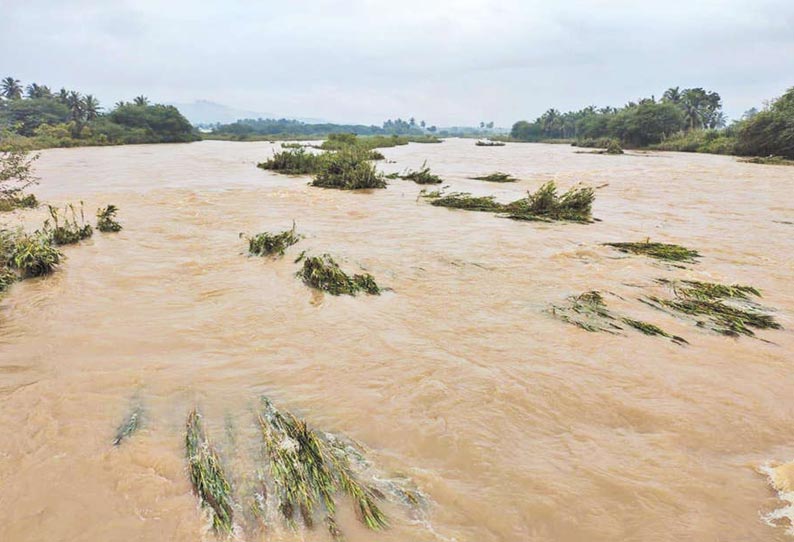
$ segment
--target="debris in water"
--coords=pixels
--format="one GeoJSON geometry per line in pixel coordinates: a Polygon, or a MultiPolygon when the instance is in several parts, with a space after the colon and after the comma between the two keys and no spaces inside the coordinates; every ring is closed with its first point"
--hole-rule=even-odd
{"type": "Polygon", "coordinates": [[[700,254],[696,251],[679,245],[663,243],[652,242],[648,239],[643,242],[632,242],[604,243],[605,246],[610,246],[622,252],[649,256],[656,259],[679,262],[695,263],[700,254]]]}
{"type": "Polygon", "coordinates": [[[120,223],[116,221],[116,214],[119,210],[115,205],[111,204],[106,207],[98,209],[96,214],[97,220],[97,229],[101,232],[118,232],[122,230],[122,227],[120,223]]]}
{"type": "Polygon", "coordinates": [[[353,295],[361,291],[371,295],[379,295],[381,290],[375,281],[373,276],[368,273],[360,274],[355,274],[351,277],[343,271],[330,255],[324,254],[320,256],[308,256],[303,261],[303,267],[297,274],[309,286],[336,295],[346,294],[353,295]]]}
{"type": "Polygon", "coordinates": [[[474,211],[489,212],[502,212],[505,206],[495,201],[493,196],[474,196],[469,193],[457,192],[442,195],[440,192],[430,192],[423,197],[433,200],[429,203],[434,206],[474,211]]]}
{"type": "Polygon", "coordinates": [[[677,282],[659,278],[658,283],[670,286],[674,295],[674,299],[663,299],[651,295],[640,300],[661,310],[668,310],[695,318],[698,326],[710,329],[724,335],[733,336],[745,335],[754,336],[754,331],[750,328],[761,329],[778,329],[782,327],[766,309],[752,301],[752,297],[761,297],[760,292],[752,286],[740,285],[727,285],[716,283],[687,280],[677,282]]]}
{"type": "Polygon", "coordinates": [[[516,182],[518,179],[509,174],[500,172],[495,172],[490,174],[481,176],[472,177],[472,179],[476,180],[487,181],[485,182],[503,183],[516,182]]]}
{"type": "Polygon", "coordinates": [[[124,421],[118,428],[113,443],[114,446],[119,446],[123,440],[129,437],[138,430],[140,423],[140,419],[142,415],[142,408],[139,406],[135,406],[124,421]]]}
{"type": "Polygon", "coordinates": [[[486,140],[484,141],[482,140],[478,140],[475,144],[476,146],[489,147],[499,147],[507,145],[503,142],[499,141],[486,140]]]}
{"type": "Polygon", "coordinates": [[[214,531],[221,533],[230,533],[232,529],[233,511],[232,488],[223,470],[217,453],[210,444],[203,428],[200,414],[195,409],[190,412],[187,422],[186,433],[186,450],[189,472],[194,491],[199,498],[203,507],[209,509],[214,531]]]}
{"type": "Polygon", "coordinates": [[[425,161],[422,165],[421,169],[417,171],[409,170],[404,174],[400,176],[401,179],[413,181],[418,184],[440,184],[444,181],[435,174],[431,173],[430,168],[428,168],[425,161]]]}
{"type": "Polygon", "coordinates": [[[250,237],[243,233],[239,234],[240,238],[245,238],[249,244],[249,254],[257,256],[267,256],[274,255],[283,256],[287,248],[299,242],[301,236],[296,233],[296,226],[294,220],[292,229],[275,234],[267,232],[260,233],[250,237]]]}

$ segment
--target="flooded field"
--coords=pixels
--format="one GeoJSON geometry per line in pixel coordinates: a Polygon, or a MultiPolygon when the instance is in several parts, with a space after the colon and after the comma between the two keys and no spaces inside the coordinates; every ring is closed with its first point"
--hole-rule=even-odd
{"type": "MultiPolygon", "coordinates": [[[[338,520],[349,541],[786,541],[791,512],[776,491],[794,501],[794,406],[794,169],[740,163],[732,157],[668,153],[609,156],[578,154],[569,146],[515,144],[494,148],[476,147],[471,139],[444,142],[382,149],[387,173],[420,167],[424,161],[453,189],[512,200],[554,178],[564,190],[579,181],[597,187],[593,224],[530,223],[428,205],[414,183],[394,179],[387,189],[356,193],[307,187],[308,178],[281,176],[255,168],[278,145],[228,142],[47,150],[38,163],[40,199],[55,204],[84,201],[87,210],[115,203],[125,230],[64,248],[67,259],[55,275],[16,284],[0,303],[0,541],[190,541],[215,539],[191,489],[185,462],[185,420],[196,405],[238,489],[262,460],[254,412],[262,394],[321,428],[346,435],[363,444],[383,474],[408,476],[431,501],[420,513],[386,504],[391,528],[374,534],[357,522],[351,506],[340,506],[338,520]],[[783,329],[758,331],[757,337],[725,337],[638,302],[661,278],[749,284],[758,288],[783,329]],[[586,332],[550,316],[548,307],[587,290],[610,292],[609,306],[687,339],[688,346],[631,331],[616,335],[586,332]],[[296,276],[295,257],[302,251],[332,254],[346,270],[371,272],[388,291],[379,296],[333,297],[308,289],[296,276]],[[619,252],[601,243],[648,239],[696,248],[703,258],[682,268],[619,252]],[[239,232],[286,231],[294,220],[304,238],[281,259],[249,258],[239,232]],[[140,430],[114,448],[114,433],[135,401],[143,405],[140,430]],[[468,178],[497,171],[510,172],[522,181],[497,185],[468,178]]],[[[262,534],[251,534],[240,525],[235,536],[242,540],[329,540],[326,530],[293,531],[275,519],[262,534]]],[[[40,225],[45,210],[4,215],[7,224],[40,225]]]]}

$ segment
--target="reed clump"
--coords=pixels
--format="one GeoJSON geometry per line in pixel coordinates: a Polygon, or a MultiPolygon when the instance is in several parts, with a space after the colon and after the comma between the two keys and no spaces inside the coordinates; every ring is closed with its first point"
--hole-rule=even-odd
{"type": "Polygon", "coordinates": [[[262,407],[257,416],[278,498],[278,507],[282,515],[289,524],[294,526],[298,514],[306,526],[311,527],[318,512],[322,515],[329,531],[335,539],[340,539],[342,534],[335,520],[337,507],[336,498],[339,493],[344,493],[354,502],[357,517],[371,530],[380,530],[388,526],[388,520],[376,502],[384,496],[378,489],[361,481],[352,468],[349,452],[330,436],[310,428],[306,422],[289,413],[280,411],[264,396],[261,401],[262,407]]]}
{"type": "Polygon", "coordinates": [[[296,231],[296,226],[294,222],[291,229],[276,234],[265,232],[250,236],[241,233],[239,237],[247,239],[249,246],[249,254],[256,256],[283,256],[288,248],[296,244],[300,241],[301,237],[296,231]]]}
{"type": "Polygon", "coordinates": [[[49,221],[45,221],[44,230],[47,231],[55,245],[60,245],[73,244],[85,239],[90,238],[93,234],[93,229],[90,224],[86,224],[84,214],[82,202],[81,201],[80,212],[80,224],[77,220],[77,212],[72,204],[68,204],[64,209],[62,214],[55,206],[48,205],[48,209],[52,220],[52,225],[49,221]]]}
{"type": "Polygon", "coordinates": [[[621,252],[648,256],[656,259],[670,261],[688,263],[694,263],[701,255],[695,250],[674,244],[652,242],[648,239],[643,242],[626,242],[604,243],[605,246],[609,246],[614,248],[621,252]]]}
{"type": "Polygon", "coordinates": [[[348,190],[379,188],[385,188],[387,183],[383,176],[368,159],[368,151],[355,147],[348,147],[335,152],[324,155],[321,160],[319,170],[311,184],[318,187],[348,190]]]}
{"type": "Polygon", "coordinates": [[[256,165],[259,168],[289,175],[300,175],[313,174],[319,171],[322,159],[322,155],[316,154],[309,151],[302,146],[299,148],[293,148],[279,152],[275,152],[271,158],[256,165]]]}
{"type": "Polygon", "coordinates": [[[310,287],[327,292],[333,295],[355,295],[359,292],[364,292],[371,295],[379,295],[381,291],[373,276],[368,273],[349,275],[342,270],[334,259],[328,253],[321,256],[310,256],[303,259],[303,268],[296,274],[310,287]]]}
{"type": "Polygon", "coordinates": [[[553,181],[549,181],[540,187],[536,192],[528,194],[526,198],[515,201],[504,206],[504,210],[509,218],[517,220],[538,221],[568,221],[585,223],[592,222],[592,205],[595,199],[595,192],[592,187],[582,186],[574,186],[561,195],[558,194],[556,185],[553,181]]]}
{"type": "Polygon", "coordinates": [[[105,233],[114,232],[118,232],[122,230],[122,225],[116,220],[116,216],[118,209],[115,205],[111,204],[103,208],[98,209],[96,213],[97,221],[97,229],[101,232],[105,233]]]}
{"type": "Polygon", "coordinates": [[[204,430],[200,414],[194,409],[189,414],[186,427],[186,438],[185,443],[189,474],[195,494],[199,497],[202,507],[208,509],[211,516],[213,529],[218,533],[231,534],[234,512],[231,486],[221,464],[218,454],[211,445],[204,430]]]}
{"type": "Polygon", "coordinates": [[[495,172],[490,174],[486,175],[472,177],[472,179],[477,180],[496,183],[505,183],[516,182],[518,179],[509,174],[500,172],[495,172]]]}
{"type": "Polygon", "coordinates": [[[755,336],[753,329],[781,329],[781,325],[762,307],[753,301],[753,298],[760,298],[761,294],[755,287],[743,285],[729,285],[691,280],[675,281],[660,279],[656,282],[669,286],[673,293],[673,299],[664,299],[654,296],[649,296],[641,300],[657,308],[668,310],[694,318],[698,326],[710,329],[724,335],[733,336],[755,336]]]}
{"type": "Polygon", "coordinates": [[[399,177],[405,180],[410,180],[422,185],[433,184],[440,184],[443,182],[441,178],[431,172],[430,170],[425,161],[419,170],[409,170],[399,177]]]}

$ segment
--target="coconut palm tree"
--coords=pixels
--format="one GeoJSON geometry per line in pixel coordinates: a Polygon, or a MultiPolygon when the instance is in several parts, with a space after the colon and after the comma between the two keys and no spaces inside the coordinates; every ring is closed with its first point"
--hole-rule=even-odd
{"type": "Polygon", "coordinates": [[[682,94],[679,87],[672,87],[667,90],[663,93],[662,101],[664,101],[676,104],[680,104],[682,101],[682,94]]]}
{"type": "Polygon", "coordinates": [[[134,104],[138,106],[145,106],[149,104],[149,99],[145,96],[141,95],[134,98],[134,104]]]}
{"type": "Polygon", "coordinates": [[[84,117],[84,106],[82,97],[77,91],[69,91],[66,100],[66,104],[70,109],[70,115],[72,120],[78,123],[82,122],[84,117]]]}
{"type": "Polygon", "coordinates": [[[2,80],[2,94],[5,98],[10,99],[21,99],[22,95],[22,87],[19,80],[12,77],[7,77],[2,80]]]}
{"type": "Polygon", "coordinates": [[[92,95],[86,95],[82,100],[83,113],[86,120],[89,121],[96,119],[99,113],[100,105],[98,100],[92,95]]]}
{"type": "Polygon", "coordinates": [[[45,85],[39,85],[35,83],[31,83],[26,89],[26,93],[29,98],[33,99],[50,98],[52,97],[52,93],[49,87],[45,85]]]}

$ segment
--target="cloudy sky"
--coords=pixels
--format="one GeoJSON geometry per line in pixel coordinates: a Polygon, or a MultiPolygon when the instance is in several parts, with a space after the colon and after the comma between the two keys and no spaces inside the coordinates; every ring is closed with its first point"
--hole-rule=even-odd
{"type": "Polygon", "coordinates": [[[158,102],[187,102],[204,98],[238,108],[280,115],[378,124],[387,117],[416,117],[437,125],[470,124],[492,120],[505,127],[522,118],[534,118],[550,106],[564,110],[591,105],[620,105],[631,99],[662,93],[667,86],[703,86],[721,93],[727,115],[733,117],[794,85],[794,0],[667,0],[659,3],[631,0],[91,0],[0,0],[0,75],[96,94],[105,105],[143,93],[158,102]]]}

